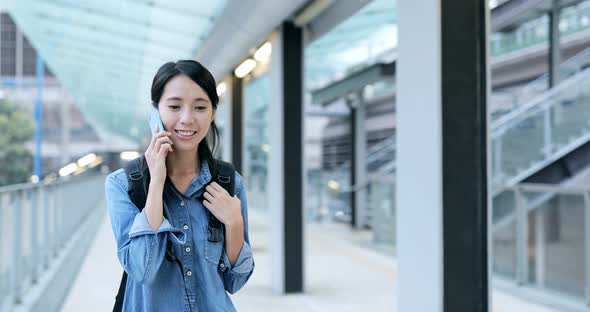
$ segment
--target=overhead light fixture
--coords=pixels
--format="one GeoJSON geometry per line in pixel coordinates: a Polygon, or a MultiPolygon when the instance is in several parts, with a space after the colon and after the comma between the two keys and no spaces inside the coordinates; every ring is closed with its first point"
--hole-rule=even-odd
{"type": "Polygon", "coordinates": [[[77,161],[77,165],[80,167],[82,167],[86,166],[90,164],[96,160],[96,154],[92,153],[89,154],[81,158],[77,161]]]}
{"type": "Polygon", "coordinates": [[[222,82],[217,85],[217,92],[218,96],[220,96],[226,92],[227,88],[226,83],[224,82],[222,82]]]}
{"type": "Polygon", "coordinates": [[[235,69],[234,74],[235,74],[237,78],[242,78],[248,75],[256,66],[256,61],[250,58],[249,58],[245,60],[235,69]]]}
{"type": "Polygon", "coordinates": [[[126,151],[120,153],[120,158],[123,160],[132,160],[137,158],[141,156],[140,153],[139,153],[135,151],[126,151]]]}
{"type": "Polygon", "coordinates": [[[265,61],[271,56],[272,50],[272,45],[271,43],[267,41],[261,47],[257,49],[254,55],[255,60],[260,62],[264,62],[265,61]]]}
{"type": "Polygon", "coordinates": [[[60,169],[59,171],[59,175],[63,177],[69,175],[74,172],[78,169],[78,167],[76,163],[71,163],[66,166],[60,169]]]}

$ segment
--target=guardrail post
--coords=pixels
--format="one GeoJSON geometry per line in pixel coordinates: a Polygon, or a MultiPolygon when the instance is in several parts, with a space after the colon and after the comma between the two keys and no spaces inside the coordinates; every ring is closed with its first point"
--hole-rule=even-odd
{"type": "Polygon", "coordinates": [[[544,124],[543,128],[544,132],[544,145],[543,150],[545,159],[549,159],[552,155],[553,150],[552,141],[552,134],[551,109],[550,105],[544,105],[543,115],[544,119],[543,124],[544,124]]]}
{"type": "Polygon", "coordinates": [[[590,192],[584,192],[584,226],[585,230],[584,235],[584,244],[585,266],[585,301],[586,305],[590,305],[590,192]]]}
{"type": "Polygon", "coordinates": [[[525,285],[528,279],[528,254],[527,250],[528,234],[528,226],[526,200],[520,187],[516,187],[515,193],[516,201],[516,258],[517,262],[516,279],[518,285],[525,285]]]}

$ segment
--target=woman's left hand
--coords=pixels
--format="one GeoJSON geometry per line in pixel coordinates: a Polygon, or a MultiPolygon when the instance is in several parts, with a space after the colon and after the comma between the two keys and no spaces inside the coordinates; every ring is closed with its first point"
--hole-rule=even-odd
{"type": "Polygon", "coordinates": [[[241,212],[241,200],[235,195],[232,197],[225,189],[215,182],[213,182],[207,186],[204,193],[205,200],[203,202],[204,206],[222,223],[228,227],[242,224],[243,220],[241,212]]]}

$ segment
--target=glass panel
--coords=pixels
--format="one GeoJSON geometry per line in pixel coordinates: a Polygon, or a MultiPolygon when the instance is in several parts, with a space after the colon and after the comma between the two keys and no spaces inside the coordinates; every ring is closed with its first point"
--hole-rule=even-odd
{"type": "Polygon", "coordinates": [[[516,227],[515,222],[511,222],[498,228],[494,229],[492,241],[493,259],[493,272],[500,275],[514,279],[516,272],[516,227]]]}
{"type": "Polygon", "coordinates": [[[506,190],[497,195],[493,197],[492,201],[493,205],[492,216],[493,224],[495,225],[510,216],[514,217],[514,213],[516,205],[516,201],[515,192],[512,190],[506,190]]]}
{"type": "Polygon", "coordinates": [[[543,111],[537,111],[525,117],[520,121],[514,123],[512,127],[508,128],[500,137],[502,146],[501,155],[503,173],[510,177],[513,177],[527,169],[533,164],[544,159],[543,149],[544,143],[544,134],[543,130],[544,124],[544,116],[543,111]]]}
{"type": "Polygon", "coordinates": [[[370,210],[373,214],[372,218],[373,238],[375,243],[383,243],[391,245],[395,245],[395,182],[391,179],[383,179],[370,184],[371,191],[370,210]]]}
{"type": "Polygon", "coordinates": [[[244,175],[248,192],[248,204],[257,209],[267,210],[267,183],[268,153],[270,149],[268,142],[268,123],[267,114],[270,101],[270,81],[267,73],[261,76],[247,81],[245,92],[246,111],[245,134],[244,175]]]}
{"type": "Polygon", "coordinates": [[[585,272],[584,257],[584,200],[582,195],[563,195],[547,196],[541,206],[530,213],[529,224],[529,237],[530,281],[536,285],[580,297],[584,297],[585,272]]]}
{"type": "Polygon", "coordinates": [[[551,107],[552,135],[552,141],[554,145],[554,150],[556,150],[570,144],[574,141],[580,138],[581,135],[587,134],[590,130],[590,125],[588,121],[590,120],[590,94],[579,92],[572,90],[574,92],[565,92],[558,95],[554,100],[555,104],[551,107]]]}

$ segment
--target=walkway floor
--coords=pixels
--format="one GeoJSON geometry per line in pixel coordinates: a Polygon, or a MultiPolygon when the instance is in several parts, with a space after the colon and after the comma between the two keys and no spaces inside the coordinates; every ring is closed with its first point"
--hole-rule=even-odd
{"type": "MultiPolygon", "coordinates": [[[[232,298],[238,311],[254,311],[258,312],[273,311],[289,312],[298,311],[326,312],[331,311],[396,311],[396,276],[397,268],[395,258],[367,247],[368,232],[350,231],[346,226],[338,224],[315,224],[306,226],[305,245],[306,254],[305,263],[305,279],[307,287],[305,294],[295,295],[276,295],[271,288],[271,263],[265,215],[251,211],[250,216],[250,231],[252,246],[255,255],[256,269],[248,284],[232,298]]],[[[115,244],[108,217],[105,216],[103,223],[66,301],[62,311],[69,312],[87,311],[111,311],[122,271],[115,254],[115,244]]],[[[553,312],[553,310],[524,301],[494,289],[492,296],[494,312],[526,311],[531,312],[553,312]]]]}

